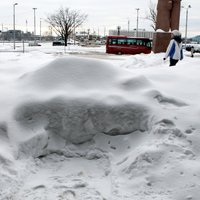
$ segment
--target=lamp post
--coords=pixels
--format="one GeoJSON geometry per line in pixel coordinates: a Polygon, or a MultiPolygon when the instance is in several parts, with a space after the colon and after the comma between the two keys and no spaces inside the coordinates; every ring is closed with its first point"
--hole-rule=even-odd
{"type": "Polygon", "coordinates": [[[26,19],[26,33],[28,33],[28,21],[26,19]]]}
{"type": "Polygon", "coordinates": [[[136,37],[138,37],[138,30],[139,16],[139,10],[141,9],[137,8],[136,7],[137,15],[137,19],[136,32],[136,37]]]}
{"type": "Polygon", "coordinates": [[[117,26],[117,35],[120,35],[120,31],[121,27],[119,26],[117,26]]]}
{"type": "Polygon", "coordinates": [[[42,22],[42,18],[40,18],[40,43],[41,41],[41,34],[42,22]]]}
{"type": "Polygon", "coordinates": [[[128,34],[127,34],[129,37],[130,27],[130,21],[128,17],[128,34]]]}
{"type": "Polygon", "coordinates": [[[14,3],[13,6],[13,45],[15,51],[15,6],[19,4],[18,3],[14,3]]]}
{"type": "MultiPolygon", "coordinates": [[[[36,37],[36,9],[38,8],[33,8],[34,12],[34,41],[35,39],[36,40],[35,35],[36,37]]],[[[35,42],[36,42],[36,41],[35,41],[35,42]]]]}
{"type": "Polygon", "coordinates": [[[87,29],[87,35],[89,41],[90,33],[90,29],[87,29]]]}
{"type": "Polygon", "coordinates": [[[76,34],[76,30],[75,32],[76,26],[76,18],[74,14],[73,21],[74,25],[73,30],[73,36],[74,44],[75,46],[76,34]]]}
{"type": "Polygon", "coordinates": [[[191,9],[191,5],[188,5],[186,8],[186,19],[185,32],[185,49],[186,47],[187,39],[187,35],[188,21],[188,11],[190,7],[191,9]]]}

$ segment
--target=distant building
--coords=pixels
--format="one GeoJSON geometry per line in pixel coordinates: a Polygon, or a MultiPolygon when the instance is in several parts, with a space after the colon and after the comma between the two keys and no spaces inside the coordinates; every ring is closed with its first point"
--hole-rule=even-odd
{"type": "MultiPolygon", "coordinates": [[[[12,40],[13,40],[14,30],[9,30],[5,32],[2,32],[2,36],[4,40],[9,40],[7,41],[12,40]]],[[[22,41],[23,36],[23,32],[20,30],[15,30],[15,39],[20,41],[21,39],[22,41]]]]}
{"type": "MultiPolygon", "coordinates": [[[[17,41],[23,41],[21,40],[27,41],[38,40],[45,39],[43,40],[48,40],[52,41],[53,39],[53,37],[41,37],[38,35],[34,35],[33,33],[29,32],[24,33],[23,31],[19,30],[15,30],[15,39],[17,41]]],[[[14,30],[10,30],[6,31],[0,32],[0,39],[3,40],[8,41],[12,41],[14,38],[13,39],[14,34],[14,30]]]]}
{"type": "Polygon", "coordinates": [[[200,44],[200,35],[198,35],[196,36],[191,38],[191,40],[194,42],[198,42],[196,43],[200,44]]]}
{"type": "MultiPolygon", "coordinates": [[[[134,37],[144,37],[152,39],[153,37],[153,33],[155,32],[151,31],[147,31],[144,29],[139,29],[138,32],[135,28],[134,30],[128,32],[128,30],[120,30],[120,35],[124,35],[134,37]]],[[[118,30],[109,30],[109,35],[118,35],[118,30]]]]}

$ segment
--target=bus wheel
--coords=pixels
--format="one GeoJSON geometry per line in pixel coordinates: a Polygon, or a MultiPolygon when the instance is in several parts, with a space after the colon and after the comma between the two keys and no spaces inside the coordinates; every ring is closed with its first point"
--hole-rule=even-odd
{"type": "Polygon", "coordinates": [[[119,50],[118,55],[122,55],[122,52],[120,51],[119,50]]]}

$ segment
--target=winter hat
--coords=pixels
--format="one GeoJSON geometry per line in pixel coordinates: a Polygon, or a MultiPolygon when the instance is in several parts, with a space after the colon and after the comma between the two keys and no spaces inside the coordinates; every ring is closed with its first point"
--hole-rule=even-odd
{"type": "Polygon", "coordinates": [[[173,30],[172,32],[173,36],[181,36],[181,33],[177,30],[173,30]]]}

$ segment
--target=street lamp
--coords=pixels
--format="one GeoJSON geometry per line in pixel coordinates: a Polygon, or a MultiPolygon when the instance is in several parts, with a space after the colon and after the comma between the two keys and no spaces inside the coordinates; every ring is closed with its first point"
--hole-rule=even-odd
{"type": "Polygon", "coordinates": [[[137,15],[137,20],[136,33],[137,38],[138,36],[138,28],[139,14],[139,10],[141,9],[137,8],[136,7],[137,15]]]}
{"type": "Polygon", "coordinates": [[[74,26],[73,29],[73,36],[74,44],[75,46],[76,34],[76,30],[75,32],[76,26],[76,18],[74,14],[73,19],[74,26]]]}
{"type": "Polygon", "coordinates": [[[34,39],[36,35],[36,9],[38,8],[33,8],[34,12],[34,39]]]}
{"type": "Polygon", "coordinates": [[[119,26],[117,26],[117,35],[120,35],[120,31],[121,27],[119,26]]]}
{"type": "MultiPolygon", "coordinates": [[[[186,8],[186,19],[185,32],[185,49],[186,47],[187,39],[187,35],[188,21],[188,11],[190,7],[191,9],[191,5],[188,5],[186,8]]],[[[184,6],[183,8],[185,8],[184,6]]]]}
{"type": "Polygon", "coordinates": [[[28,33],[28,21],[26,19],[26,33],[28,33]]]}
{"type": "Polygon", "coordinates": [[[90,29],[87,29],[88,40],[89,40],[90,34],[90,29]]]}
{"type": "Polygon", "coordinates": [[[129,37],[130,27],[130,21],[128,17],[128,34],[127,34],[129,37]]]}
{"type": "Polygon", "coordinates": [[[42,18],[40,18],[40,43],[41,41],[41,32],[42,22],[42,18]]]}
{"type": "Polygon", "coordinates": [[[14,51],[15,49],[15,6],[19,4],[18,3],[14,3],[13,6],[13,39],[14,51]]]}

